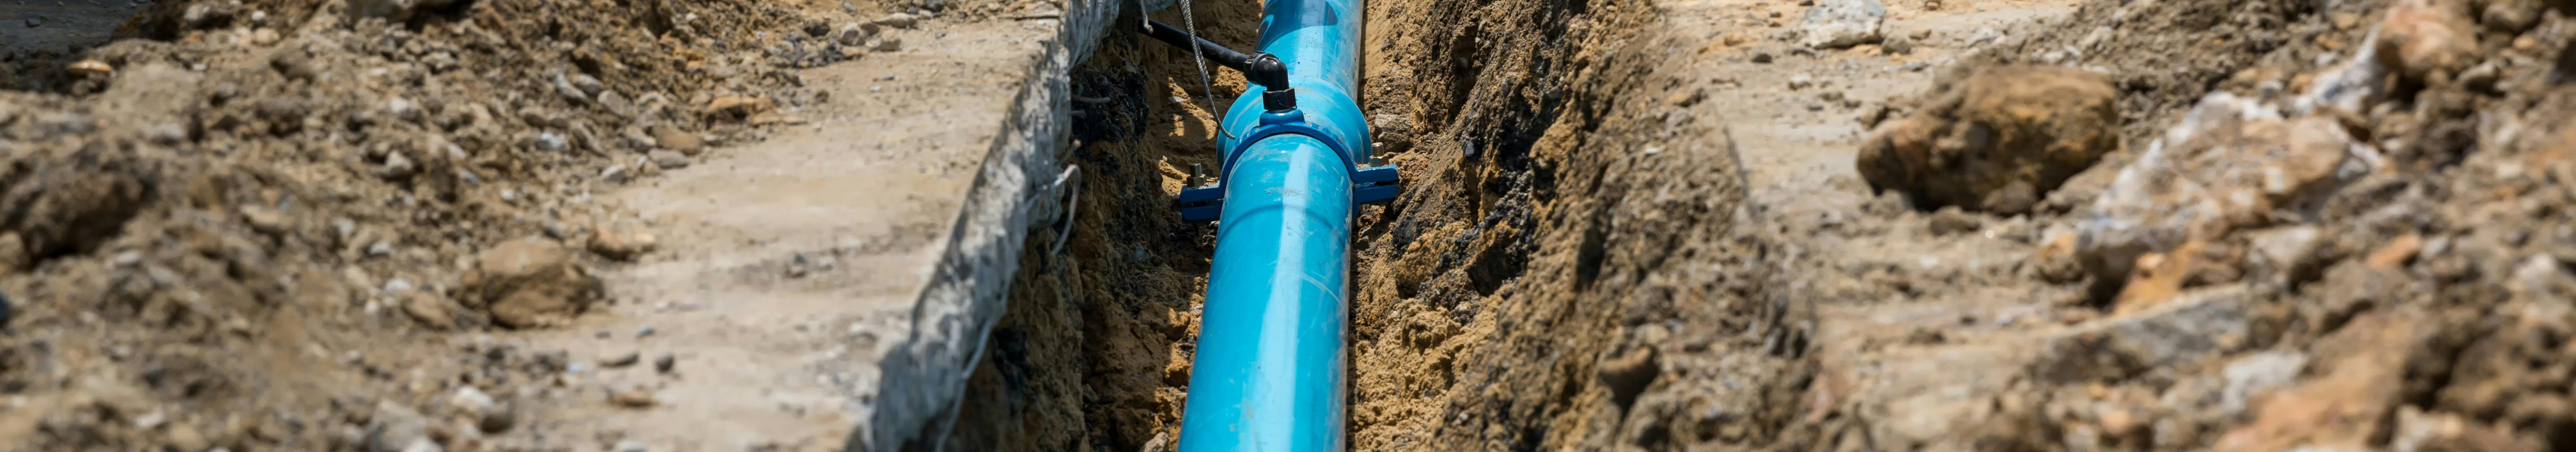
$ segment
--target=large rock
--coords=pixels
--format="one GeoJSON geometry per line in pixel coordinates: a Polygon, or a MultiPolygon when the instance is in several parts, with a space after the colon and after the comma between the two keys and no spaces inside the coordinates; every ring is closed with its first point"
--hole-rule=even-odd
{"type": "Polygon", "coordinates": [[[515,328],[539,327],[559,325],[588,308],[601,295],[598,280],[576,263],[571,252],[556,242],[539,236],[510,241],[487,250],[477,257],[475,267],[467,276],[466,285],[473,290],[471,297],[499,324],[515,328]]]}
{"type": "Polygon", "coordinates": [[[1878,0],[1824,0],[1807,10],[1800,25],[1802,33],[1799,44],[1814,48],[1841,48],[1877,42],[1881,39],[1881,28],[1887,14],[1885,6],[1878,0]]]}
{"type": "Polygon", "coordinates": [[[2118,146],[2118,93],[2105,76],[2081,70],[2056,67],[2007,66],[1979,68],[1958,81],[1942,84],[1931,101],[1911,116],[1881,125],[1864,144],[1857,158],[1858,171],[1877,189],[1905,192],[1921,209],[1955,205],[1971,210],[2005,213],[2024,212],[2053,189],[2118,146]]]}
{"type": "Polygon", "coordinates": [[[2278,219],[2301,221],[2312,217],[2321,203],[2339,187],[2382,166],[2378,152],[2354,139],[2333,120],[2316,117],[2285,119],[2267,107],[2220,91],[2204,98],[2187,116],[2120,172],[2112,184],[2098,197],[2079,227],[2077,253],[2097,281],[2118,281],[2129,277],[2139,256],[2171,250],[2195,238],[2213,238],[2230,231],[2268,224],[2278,219]]]}
{"type": "Polygon", "coordinates": [[[2436,0],[2400,0],[2390,8],[2380,24],[2376,38],[2372,43],[2377,57],[2383,59],[2402,76],[2410,80],[2431,81],[2438,77],[2444,79],[2475,62],[2477,51],[2477,32],[2462,3],[2436,0]]]}

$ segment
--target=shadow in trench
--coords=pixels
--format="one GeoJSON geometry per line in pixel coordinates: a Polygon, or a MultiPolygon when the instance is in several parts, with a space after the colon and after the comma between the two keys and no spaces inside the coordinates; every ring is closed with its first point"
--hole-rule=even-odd
{"type": "Polygon", "coordinates": [[[64,67],[92,49],[106,44],[117,36],[119,27],[148,7],[149,3],[132,0],[5,0],[0,6],[0,90],[56,90],[68,81],[64,67]]]}

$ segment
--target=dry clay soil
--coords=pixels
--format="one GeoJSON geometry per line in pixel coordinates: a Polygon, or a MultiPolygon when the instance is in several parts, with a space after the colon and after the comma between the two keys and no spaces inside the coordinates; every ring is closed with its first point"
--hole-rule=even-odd
{"type": "MultiPolygon", "coordinates": [[[[2568,393],[2576,295],[2569,91],[2558,87],[2572,23],[2550,2],[1894,1],[1875,43],[1820,49],[1799,45],[1808,4],[1739,0],[1369,1],[1363,101],[1383,159],[1404,167],[1405,194],[1360,214],[1352,309],[1350,437],[1356,450],[2289,450],[2547,450],[2576,440],[2576,404],[2568,393]],[[2333,124],[2386,161],[2324,191],[2320,209],[2230,224],[2131,265],[2081,264],[2074,237],[2122,170],[2186,140],[2167,132],[2213,91],[2333,124]],[[1925,115],[1992,66],[2056,65],[2099,74],[2117,101],[2108,129],[2118,146],[2009,209],[1931,206],[1857,170],[1874,129],[1925,115]],[[2337,113],[2291,106],[2379,48],[2391,66],[2365,98],[2337,113]]],[[[9,33],[78,26],[54,40],[12,41],[0,83],[0,323],[0,437],[19,450],[839,450],[875,378],[866,364],[892,340],[1007,102],[1062,6],[1043,2],[610,2],[471,0],[398,2],[213,1],[2,6],[9,33]]],[[[1084,175],[1071,227],[1037,233],[945,444],[968,450],[1166,450],[1178,433],[1213,227],[1179,223],[1167,202],[1213,163],[1210,97],[1231,98],[1245,81],[1221,70],[1204,86],[1187,54],[1118,31],[1075,74],[1073,159],[1084,175]]],[[[1197,2],[1195,22],[1217,42],[1253,43],[1258,3],[1197,2]]]]}

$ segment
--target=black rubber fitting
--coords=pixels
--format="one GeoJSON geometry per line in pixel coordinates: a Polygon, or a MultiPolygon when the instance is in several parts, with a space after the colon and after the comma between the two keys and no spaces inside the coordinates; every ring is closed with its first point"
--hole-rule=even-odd
{"type": "Polygon", "coordinates": [[[1288,73],[1285,63],[1273,55],[1265,52],[1253,54],[1250,58],[1246,75],[1250,81],[1266,88],[1262,97],[1265,109],[1272,112],[1292,110],[1297,107],[1293,89],[1289,88],[1288,73]]]}

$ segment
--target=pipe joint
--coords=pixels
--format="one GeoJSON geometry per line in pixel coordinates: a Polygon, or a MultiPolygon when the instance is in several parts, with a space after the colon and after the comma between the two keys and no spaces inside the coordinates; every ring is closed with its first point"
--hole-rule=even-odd
{"type": "MultiPolygon", "coordinates": [[[[1287,65],[1273,54],[1262,52],[1251,56],[1246,69],[1247,78],[1253,83],[1265,87],[1261,99],[1267,112],[1274,113],[1293,111],[1297,108],[1296,94],[1290,84],[1287,65]]],[[[1265,123],[1269,119],[1265,116],[1265,123]]]]}

